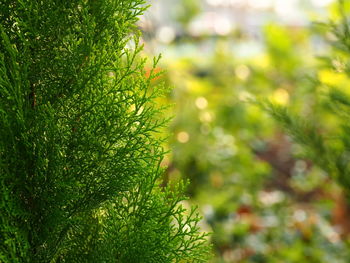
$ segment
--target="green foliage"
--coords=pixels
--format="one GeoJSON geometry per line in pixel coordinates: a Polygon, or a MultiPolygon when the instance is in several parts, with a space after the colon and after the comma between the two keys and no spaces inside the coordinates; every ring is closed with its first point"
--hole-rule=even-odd
{"type": "Polygon", "coordinates": [[[269,102],[265,102],[260,104],[260,106],[280,123],[289,133],[294,140],[295,141],[304,146],[304,149],[306,152],[303,157],[310,157],[317,163],[322,164],[322,166],[327,167],[327,165],[331,165],[332,161],[329,160],[330,156],[328,156],[328,150],[324,144],[324,140],[321,134],[318,133],[316,124],[311,123],[290,113],[286,107],[269,102]]]}
{"type": "MultiPolygon", "coordinates": [[[[190,179],[189,193],[205,214],[207,226],[213,233],[211,237],[216,256],[212,262],[238,262],[242,263],[263,262],[325,262],[349,262],[348,206],[341,201],[343,194],[335,182],[348,179],[347,172],[340,176],[340,169],[344,171],[348,162],[348,152],[342,137],[350,133],[339,131],[346,127],[348,97],[346,88],[349,82],[343,71],[348,70],[348,57],[343,55],[341,49],[325,56],[329,51],[324,39],[334,40],[334,33],[329,32],[329,27],[319,24],[326,36],[315,35],[308,27],[271,23],[263,27],[262,40],[258,42],[255,35],[250,38],[245,26],[241,35],[209,36],[204,34],[177,40],[170,46],[165,67],[169,70],[168,79],[175,87],[169,98],[175,102],[175,117],[171,127],[173,138],[171,146],[172,154],[166,159],[170,164],[168,171],[169,181],[184,177],[190,179]],[[332,97],[342,103],[330,103],[326,96],[330,87],[338,87],[331,91],[332,97]],[[260,98],[270,98],[269,102],[261,103],[260,108],[249,101],[260,101],[260,98]],[[322,61],[316,61],[315,53],[323,52],[322,61]],[[266,112],[278,120],[276,125],[266,112]],[[280,127],[288,129],[288,136],[280,127]],[[301,145],[292,144],[292,139],[301,145]]],[[[345,30],[346,26],[338,27],[336,21],[331,26],[341,32],[345,30]]],[[[221,15],[219,8],[214,7],[206,10],[221,15]]]]}
{"type": "MultiPolygon", "coordinates": [[[[165,122],[160,115],[162,108],[154,105],[154,100],[165,92],[162,86],[152,87],[151,82],[158,75],[152,71],[147,75],[145,70],[146,61],[139,56],[143,46],[139,45],[135,23],[138,17],[145,9],[143,0],[129,1],[92,0],[60,1],[15,1],[5,0],[0,3],[0,124],[0,262],[203,262],[208,253],[204,234],[200,233],[198,225],[200,218],[194,209],[186,209],[181,206],[183,187],[172,189],[159,187],[159,179],[163,172],[160,165],[164,152],[161,146],[162,140],[154,135],[165,122]]],[[[153,69],[159,60],[154,59],[153,69]]]]}
{"type": "MultiPolygon", "coordinates": [[[[348,193],[350,189],[350,179],[349,181],[350,168],[348,164],[350,139],[349,135],[349,117],[350,97],[346,87],[350,80],[350,72],[348,66],[349,53],[350,49],[349,41],[350,33],[348,19],[349,21],[349,15],[344,1],[339,1],[336,6],[337,8],[337,19],[328,23],[317,24],[322,27],[324,32],[332,35],[332,39],[328,41],[332,48],[329,55],[322,57],[318,75],[313,81],[313,85],[318,86],[316,90],[320,95],[320,102],[313,106],[313,111],[317,111],[322,114],[323,120],[314,116],[297,116],[297,113],[291,111],[286,107],[276,105],[270,102],[264,102],[260,105],[275,118],[288,132],[296,143],[302,146],[304,158],[310,159],[316,164],[324,169],[331,177],[335,178],[343,189],[348,193]],[[328,124],[324,119],[327,116],[330,121],[328,124]]],[[[307,100],[302,102],[306,104],[307,100]]]]}
{"type": "Polygon", "coordinates": [[[200,5],[198,0],[179,0],[180,4],[175,7],[174,13],[177,20],[178,21],[185,26],[189,23],[192,19],[193,18],[200,13],[200,5]]]}

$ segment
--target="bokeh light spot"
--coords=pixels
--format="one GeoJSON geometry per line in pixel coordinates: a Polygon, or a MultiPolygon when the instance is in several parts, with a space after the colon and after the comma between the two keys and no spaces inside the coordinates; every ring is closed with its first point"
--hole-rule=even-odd
{"type": "Polygon", "coordinates": [[[204,123],[208,122],[207,123],[212,121],[213,119],[213,117],[211,113],[207,111],[203,112],[202,112],[199,117],[200,121],[204,123]]]}
{"type": "Polygon", "coordinates": [[[186,143],[188,142],[190,137],[188,133],[186,131],[182,131],[178,133],[177,136],[177,140],[181,143],[186,143]]]}
{"type": "Polygon", "coordinates": [[[246,80],[249,77],[250,73],[250,69],[245,65],[238,65],[235,69],[235,73],[238,78],[242,80],[246,80]]]}
{"type": "Polygon", "coordinates": [[[279,104],[286,105],[289,101],[289,94],[285,89],[279,88],[273,94],[273,101],[279,104]]]}
{"type": "Polygon", "coordinates": [[[206,98],[202,97],[198,97],[195,102],[196,107],[199,109],[205,109],[208,105],[208,100],[207,102],[206,98]]]}
{"type": "Polygon", "coordinates": [[[161,26],[157,32],[157,40],[162,43],[167,44],[171,43],[175,38],[175,32],[173,28],[168,26],[161,26]]]}

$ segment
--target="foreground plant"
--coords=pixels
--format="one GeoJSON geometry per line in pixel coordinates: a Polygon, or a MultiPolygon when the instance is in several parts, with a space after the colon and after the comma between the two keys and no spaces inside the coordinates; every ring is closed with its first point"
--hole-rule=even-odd
{"type": "Polygon", "coordinates": [[[194,209],[188,211],[181,206],[183,186],[163,189],[157,185],[162,172],[160,165],[164,153],[161,147],[162,140],[154,135],[165,122],[159,115],[163,109],[154,105],[154,100],[165,91],[161,86],[152,87],[151,83],[157,74],[145,74],[145,60],[138,58],[142,48],[138,44],[135,26],[138,17],[144,10],[143,0],[59,1],[15,1],[5,0],[0,3],[0,161],[0,262],[204,262],[208,254],[205,235],[199,232],[198,222],[200,218],[194,209]]]}

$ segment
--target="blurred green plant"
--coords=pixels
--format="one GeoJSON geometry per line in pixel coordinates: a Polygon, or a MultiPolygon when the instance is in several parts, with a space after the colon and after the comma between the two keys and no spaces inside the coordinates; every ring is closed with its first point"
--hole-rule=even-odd
{"type": "Polygon", "coordinates": [[[175,17],[177,21],[181,23],[182,26],[186,27],[190,21],[200,13],[201,8],[200,1],[196,0],[180,0],[178,4],[176,6],[175,4],[174,13],[175,17]]]}
{"type": "MultiPolygon", "coordinates": [[[[308,116],[307,121],[292,122],[297,132],[302,134],[306,131],[297,129],[316,125],[316,132],[310,129],[305,133],[312,137],[315,147],[319,142],[319,128],[325,126],[336,137],[339,121],[327,112],[327,105],[323,98],[324,91],[319,88],[326,82],[346,86],[347,80],[344,75],[331,70],[326,66],[320,67],[314,51],[316,46],[327,52],[323,39],[308,28],[278,25],[270,22],[263,29],[263,52],[249,56],[242,56],[232,46],[246,45],[244,34],[231,37],[205,36],[173,44],[173,53],[179,52],[179,56],[163,62],[168,71],[168,82],[176,87],[169,98],[175,102],[175,116],[171,129],[173,136],[171,146],[172,152],[165,162],[170,164],[167,175],[169,180],[178,180],[183,177],[190,179],[191,183],[188,190],[193,202],[199,204],[207,223],[206,228],[213,231],[212,241],[216,255],[214,262],[347,262],[349,257],[347,231],[340,230],[347,227],[347,209],[339,188],[326,172],[318,167],[317,162],[325,164],[323,158],[329,158],[321,153],[322,147],[313,155],[318,162],[310,160],[310,156],[302,154],[302,147],[292,144],[291,139],[265,112],[250,101],[267,97],[277,109],[285,109],[300,116],[308,116]],[[196,50],[206,50],[206,57],[196,50]],[[187,49],[187,53],[181,57],[181,52],[187,49]],[[214,46],[214,53],[207,52],[214,46]]],[[[329,30],[322,28],[327,38],[334,38],[329,30]]],[[[332,139],[332,147],[342,151],[339,144],[332,139]]],[[[335,12],[332,6],[331,10],[333,17],[335,12]]],[[[333,57],[342,57],[338,54],[333,57]]]]}
{"type": "MultiPolygon", "coordinates": [[[[328,23],[317,23],[316,26],[321,28],[320,32],[324,33],[329,46],[331,47],[326,54],[321,57],[317,72],[314,77],[313,82],[318,97],[318,102],[311,107],[313,112],[317,112],[316,116],[310,116],[310,114],[302,114],[287,107],[283,107],[270,102],[266,102],[262,103],[262,107],[278,121],[286,130],[290,135],[294,142],[301,146],[300,154],[314,163],[325,171],[329,179],[338,183],[342,190],[341,195],[345,195],[338,201],[338,205],[342,212],[339,224],[340,224],[340,233],[349,235],[349,225],[345,223],[348,219],[349,213],[349,195],[350,187],[348,162],[350,139],[348,134],[349,128],[348,124],[350,100],[350,95],[347,89],[350,79],[350,71],[348,63],[350,49],[350,45],[348,40],[350,35],[349,23],[350,5],[345,1],[339,1],[332,7],[332,13],[333,19],[328,23]]],[[[302,100],[305,105],[309,101],[302,100]]]]}

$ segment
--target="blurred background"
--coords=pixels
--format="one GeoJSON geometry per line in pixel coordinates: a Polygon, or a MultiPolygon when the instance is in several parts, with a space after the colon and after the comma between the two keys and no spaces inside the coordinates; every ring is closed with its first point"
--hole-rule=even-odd
{"type": "Polygon", "coordinates": [[[167,169],[163,179],[165,183],[186,179],[190,181],[188,189],[189,202],[198,206],[204,218],[202,224],[203,230],[211,232],[210,241],[213,247],[213,263],[228,262],[284,263],[289,262],[304,263],[343,263],[350,262],[349,244],[348,239],[350,231],[350,213],[341,190],[323,171],[301,156],[299,147],[294,145],[278,124],[250,100],[267,98],[277,104],[286,105],[298,115],[307,116],[314,122],[325,122],[327,128],[332,129],[333,119],[318,108],[320,103],[319,83],[340,84],[343,78],[333,72],[318,66],[320,58],[329,52],[328,38],[333,36],[317,28],[317,21],[327,22],[329,18],[337,18],[336,4],[331,0],[151,0],[151,6],[139,21],[146,55],[151,56],[163,54],[157,70],[166,72],[159,82],[165,81],[172,91],[160,102],[171,106],[167,114],[173,117],[167,131],[169,144],[165,146],[170,152],[162,162],[167,169]]]}

